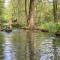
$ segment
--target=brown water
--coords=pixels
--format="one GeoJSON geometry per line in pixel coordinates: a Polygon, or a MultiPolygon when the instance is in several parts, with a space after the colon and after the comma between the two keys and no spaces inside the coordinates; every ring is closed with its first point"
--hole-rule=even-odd
{"type": "Polygon", "coordinates": [[[29,56],[30,58],[29,54],[31,54],[29,52],[31,49],[29,50],[29,41],[33,42],[32,43],[30,46],[32,49],[32,50],[34,53],[34,60],[60,60],[60,38],[55,36],[54,35],[50,33],[45,33],[41,32],[37,31],[39,32],[35,31],[31,31],[19,30],[15,30],[11,33],[1,32],[0,37],[3,37],[1,38],[0,39],[0,60],[29,60],[29,56]]]}

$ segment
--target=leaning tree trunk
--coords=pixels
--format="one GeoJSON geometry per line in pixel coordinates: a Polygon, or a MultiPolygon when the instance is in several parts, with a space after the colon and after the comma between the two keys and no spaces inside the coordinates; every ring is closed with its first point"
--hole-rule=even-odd
{"type": "Polygon", "coordinates": [[[54,22],[57,22],[57,0],[53,0],[53,12],[54,18],[54,22]]]}
{"type": "Polygon", "coordinates": [[[27,22],[29,27],[32,28],[36,25],[34,23],[35,11],[35,0],[30,0],[29,12],[28,18],[27,22]]]}

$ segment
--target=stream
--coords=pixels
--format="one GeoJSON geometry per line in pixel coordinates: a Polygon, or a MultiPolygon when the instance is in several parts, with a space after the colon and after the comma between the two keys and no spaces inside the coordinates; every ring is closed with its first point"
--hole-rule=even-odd
{"type": "Polygon", "coordinates": [[[1,38],[0,39],[0,60],[29,60],[29,51],[27,41],[30,40],[34,41],[34,49],[33,49],[35,54],[34,55],[35,60],[60,60],[60,37],[57,37],[51,33],[46,33],[38,31],[39,32],[35,31],[29,31],[29,32],[25,30],[14,30],[13,32],[9,33],[4,32],[0,32],[0,37],[3,37],[1,38]]]}

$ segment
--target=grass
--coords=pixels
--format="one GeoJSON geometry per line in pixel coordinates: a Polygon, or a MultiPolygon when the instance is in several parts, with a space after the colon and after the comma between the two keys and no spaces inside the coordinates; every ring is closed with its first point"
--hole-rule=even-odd
{"type": "Polygon", "coordinates": [[[46,29],[50,31],[48,32],[58,32],[56,31],[60,32],[60,23],[54,23],[50,22],[48,23],[44,23],[39,26],[41,29],[46,29]]]}

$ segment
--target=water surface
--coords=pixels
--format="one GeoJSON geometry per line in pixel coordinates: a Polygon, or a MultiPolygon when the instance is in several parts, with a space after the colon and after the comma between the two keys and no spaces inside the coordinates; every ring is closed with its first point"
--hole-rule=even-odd
{"type": "Polygon", "coordinates": [[[50,33],[45,33],[41,32],[37,31],[39,32],[35,31],[31,31],[19,30],[15,30],[11,33],[1,32],[0,35],[0,60],[29,60],[29,50],[30,52],[29,47],[30,46],[29,41],[33,42],[31,44],[32,50],[34,53],[34,59],[37,60],[60,60],[60,38],[55,36],[56,35],[54,35],[50,33]]]}

